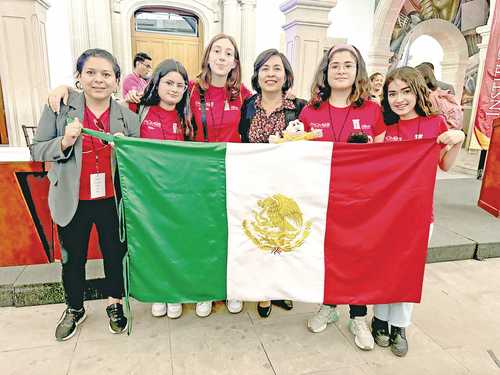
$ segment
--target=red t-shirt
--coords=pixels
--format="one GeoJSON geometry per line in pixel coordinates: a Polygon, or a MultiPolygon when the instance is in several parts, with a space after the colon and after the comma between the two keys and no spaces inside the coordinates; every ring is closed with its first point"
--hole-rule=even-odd
{"type": "MultiPolygon", "coordinates": [[[[445,118],[439,114],[435,116],[431,116],[425,117],[419,116],[413,119],[407,120],[401,120],[397,123],[392,125],[388,125],[385,137],[384,142],[395,142],[422,139],[437,138],[439,135],[448,130],[445,118]]],[[[430,223],[434,223],[434,218],[433,207],[432,210],[430,223]]],[[[442,149],[446,145],[441,145],[442,149]]]]}
{"type": "MultiPolygon", "coordinates": [[[[205,92],[207,133],[209,142],[240,142],[240,137],[238,129],[241,115],[241,107],[244,100],[252,95],[250,91],[242,84],[240,88],[240,94],[234,101],[229,101],[229,94],[226,88],[210,86],[205,92]]],[[[201,119],[201,105],[199,88],[196,84],[190,83],[190,91],[191,95],[190,102],[190,107],[196,124],[198,128],[196,134],[195,141],[204,141],[204,136],[203,125],[201,119]]]]}
{"type": "Polygon", "coordinates": [[[184,136],[180,119],[176,110],[175,109],[170,111],[166,110],[158,105],[150,107],[146,116],[140,126],[140,138],[146,138],[162,140],[171,140],[184,141],[184,136]]]}
{"type": "Polygon", "coordinates": [[[300,121],[304,123],[304,127],[306,131],[310,131],[314,129],[321,129],[323,133],[323,137],[315,140],[322,141],[326,141],[347,142],[351,134],[361,132],[373,138],[386,130],[380,106],[376,103],[366,99],[361,106],[357,107],[353,105],[343,108],[333,106],[327,101],[322,102],[319,108],[315,109],[312,105],[307,105],[302,111],[299,116],[300,121]]]}
{"type": "MultiPolygon", "coordinates": [[[[82,163],[80,179],[79,200],[91,200],[91,175],[97,173],[105,173],[105,196],[96,199],[112,198],[114,194],[111,166],[111,145],[102,143],[102,141],[88,135],[83,135],[82,144],[82,163]]],[[[94,130],[108,132],[110,131],[109,118],[109,108],[98,118],[85,106],[82,127],[94,130]]]]}
{"type": "Polygon", "coordinates": [[[437,138],[439,135],[448,130],[444,117],[440,115],[432,116],[425,117],[419,116],[413,119],[407,120],[401,120],[397,123],[392,125],[387,125],[387,129],[384,141],[387,142],[391,142],[421,139],[437,138]]]}

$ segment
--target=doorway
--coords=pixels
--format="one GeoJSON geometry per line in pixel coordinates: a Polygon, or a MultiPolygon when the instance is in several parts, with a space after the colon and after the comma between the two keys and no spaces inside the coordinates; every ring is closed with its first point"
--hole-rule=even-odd
{"type": "Polygon", "coordinates": [[[153,60],[153,66],[166,59],[171,58],[180,61],[185,67],[189,75],[190,79],[194,79],[200,70],[201,60],[203,49],[203,35],[201,22],[197,16],[189,12],[168,8],[142,8],[135,12],[134,16],[131,21],[132,31],[132,57],[139,52],[144,52],[151,56],[153,60]]]}

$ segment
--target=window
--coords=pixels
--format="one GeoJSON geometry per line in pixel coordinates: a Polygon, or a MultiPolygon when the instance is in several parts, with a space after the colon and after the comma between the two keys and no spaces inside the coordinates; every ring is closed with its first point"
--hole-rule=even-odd
{"type": "Polygon", "coordinates": [[[137,32],[149,32],[180,35],[198,36],[198,21],[195,16],[183,15],[171,12],[146,12],[142,11],[137,13],[135,19],[135,27],[137,32]]]}

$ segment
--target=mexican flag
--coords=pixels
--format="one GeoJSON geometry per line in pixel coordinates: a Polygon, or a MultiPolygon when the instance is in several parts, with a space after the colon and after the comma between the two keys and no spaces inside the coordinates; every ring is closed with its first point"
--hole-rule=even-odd
{"type": "Polygon", "coordinates": [[[384,144],[335,144],[327,142],[292,142],[277,145],[173,142],[114,137],[123,196],[123,213],[128,246],[128,288],[130,296],[145,302],[188,302],[231,299],[250,301],[281,299],[308,302],[367,304],[397,302],[416,302],[420,301],[439,148],[434,139],[384,144]]]}

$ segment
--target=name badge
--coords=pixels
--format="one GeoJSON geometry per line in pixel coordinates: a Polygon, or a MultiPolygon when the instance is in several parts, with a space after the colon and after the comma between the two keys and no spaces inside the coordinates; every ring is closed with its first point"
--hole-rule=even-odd
{"type": "Polygon", "coordinates": [[[224,103],[224,111],[229,111],[230,109],[230,107],[228,102],[227,99],[224,103]]]}
{"type": "Polygon", "coordinates": [[[173,123],[173,133],[176,134],[177,134],[177,123],[173,123]]]}
{"type": "Polygon", "coordinates": [[[361,130],[360,121],[359,119],[353,119],[352,122],[353,125],[353,129],[357,130],[361,130]]]}
{"type": "Polygon", "coordinates": [[[415,139],[423,139],[423,134],[415,134],[415,139]]]}
{"type": "Polygon", "coordinates": [[[90,175],[90,195],[91,199],[95,199],[104,197],[105,195],[105,173],[95,173],[90,175]]]}

